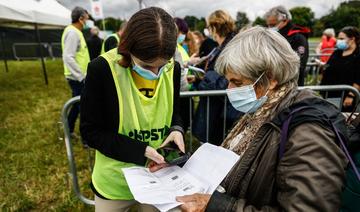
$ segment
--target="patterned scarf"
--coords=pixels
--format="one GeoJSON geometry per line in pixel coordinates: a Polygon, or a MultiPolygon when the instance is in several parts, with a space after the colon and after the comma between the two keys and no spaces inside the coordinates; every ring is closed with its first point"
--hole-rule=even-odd
{"type": "Polygon", "coordinates": [[[223,147],[233,151],[239,155],[243,155],[246,150],[260,128],[266,121],[269,121],[269,119],[281,101],[296,85],[293,83],[286,83],[273,92],[268,94],[268,99],[261,108],[258,109],[255,113],[251,114],[246,114],[241,118],[230,132],[222,144],[223,147]]]}

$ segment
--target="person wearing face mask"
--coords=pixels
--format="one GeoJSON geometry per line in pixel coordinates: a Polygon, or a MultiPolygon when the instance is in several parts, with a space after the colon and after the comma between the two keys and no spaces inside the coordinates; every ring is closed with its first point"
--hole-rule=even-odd
{"type": "Polygon", "coordinates": [[[290,44],[292,48],[300,57],[301,64],[299,71],[300,72],[299,76],[298,85],[303,87],[305,78],[305,70],[309,54],[309,47],[307,39],[310,32],[309,28],[296,25],[291,22],[291,15],[289,11],[285,7],[281,6],[271,8],[264,16],[267,26],[271,29],[278,32],[287,39],[290,44]]]}
{"type": "Polygon", "coordinates": [[[319,54],[328,54],[328,55],[320,57],[320,61],[323,63],[325,63],[329,60],[330,56],[334,51],[335,46],[336,48],[336,43],[335,32],[333,28],[329,28],[324,30],[323,35],[321,39],[321,41],[316,49],[316,53],[319,54]]]}
{"type": "MultiPolygon", "coordinates": [[[[126,167],[139,166],[149,166],[152,170],[166,165],[163,157],[155,150],[173,141],[181,151],[185,151],[182,122],[179,112],[180,78],[181,67],[173,58],[177,44],[177,35],[176,26],[172,17],[161,8],[151,7],[139,11],[130,18],[123,32],[119,46],[103,54],[89,63],[85,86],[81,99],[81,118],[80,129],[82,138],[87,141],[89,146],[96,150],[95,164],[93,169],[91,186],[95,194],[95,211],[127,211],[131,206],[139,204],[133,198],[121,169],[126,167]]],[[[155,207],[140,204],[140,211],[154,211],[155,207]]]]}
{"type": "MultiPolygon", "coordinates": [[[[360,54],[359,50],[360,42],[360,32],[356,27],[348,26],[341,29],[338,35],[338,39],[336,45],[337,50],[332,54],[325,67],[322,80],[320,85],[335,85],[344,84],[352,86],[359,90],[360,90],[360,73],[359,69],[360,65],[360,54]]],[[[353,110],[355,105],[354,96],[350,91],[344,98],[343,106],[343,110],[348,112],[353,110]]],[[[338,92],[330,92],[327,97],[341,97],[341,94],[338,92]]]]}
{"type": "MultiPolygon", "coordinates": [[[[181,91],[189,91],[192,87],[192,78],[191,80],[188,70],[187,72],[187,67],[188,65],[194,57],[190,58],[186,50],[184,49],[183,44],[189,31],[188,25],[187,24],[185,20],[177,17],[174,20],[176,24],[177,30],[177,45],[174,57],[175,61],[179,63],[181,67],[180,90],[181,91]]],[[[180,105],[181,111],[180,109],[181,116],[183,120],[183,126],[186,131],[189,126],[190,118],[190,111],[189,107],[190,107],[189,99],[188,98],[184,99],[184,97],[181,102],[180,100],[180,105]]]]}
{"type": "MultiPolygon", "coordinates": [[[[209,97],[209,105],[206,97],[201,97],[198,108],[196,112],[193,127],[193,134],[202,142],[208,142],[217,145],[219,145],[223,139],[224,125],[224,116],[226,120],[226,132],[239,117],[242,114],[234,109],[231,104],[227,104],[226,114],[224,114],[224,106],[225,102],[223,97],[209,97]],[[209,118],[207,121],[207,112],[209,114],[209,118]]],[[[201,81],[200,80],[196,86],[198,90],[225,90],[228,84],[228,82],[224,76],[219,75],[216,71],[215,64],[219,55],[222,51],[235,35],[235,22],[229,13],[223,10],[217,10],[210,14],[207,20],[207,28],[212,38],[217,42],[218,46],[211,54],[205,63],[205,69],[206,73],[201,81]]]]}
{"type": "MultiPolygon", "coordinates": [[[[62,57],[64,65],[64,74],[67,81],[71,89],[73,97],[81,94],[84,85],[84,81],[86,74],[87,70],[87,66],[90,61],[89,53],[85,39],[82,32],[83,29],[89,28],[89,16],[88,12],[84,9],[80,7],[76,7],[72,10],[71,15],[72,23],[64,29],[61,40],[62,53],[62,57]]],[[[73,137],[78,137],[74,132],[75,123],[79,113],[79,104],[74,104],[74,106],[72,107],[68,116],[69,126],[70,132],[73,137]]]]}
{"type": "Polygon", "coordinates": [[[174,18],[177,28],[177,45],[175,55],[175,61],[177,61],[180,65],[182,69],[181,76],[181,91],[188,91],[190,86],[187,79],[187,74],[185,70],[190,60],[190,58],[187,52],[183,47],[182,45],[185,40],[187,32],[189,31],[188,26],[184,19],[178,18],[174,18]]]}
{"type": "Polygon", "coordinates": [[[217,59],[216,70],[227,78],[229,82],[227,94],[231,103],[237,110],[246,113],[235,125],[221,145],[237,154],[241,157],[213,194],[195,194],[177,197],[183,211],[240,211],[338,211],[340,207],[340,200],[347,162],[345,155],[337,144],[337,139],[330,125],[326,123],[323,117],[325,112],[344,134],[346,130],[344,118],[335,106],[320,98],[313,92],[307,89],[299,91],[297,87],[298,71],[300,64],[299,57],[284,38],[278,33],[272,30],[257,26],[237,34],[228,44],[217,59]],[[304,106],[311,106],[312,110],[300,110],[294,114],[290,124],[291,130],[286,138],[283,154],[279,156],[281,137],[281,129],[283,122],[292,110],[304,106]]]}

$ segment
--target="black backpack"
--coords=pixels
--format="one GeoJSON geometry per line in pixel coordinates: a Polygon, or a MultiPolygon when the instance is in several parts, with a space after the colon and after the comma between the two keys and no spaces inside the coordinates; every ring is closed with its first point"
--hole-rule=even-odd
{"type": "Polygon", "coordinates": [[[349,164],[346,173],[346,178],[344,190],[343,190],[341,199],[342,203],[340,211],[359,212],[360,210],[360,114],[354,120],[350,120],[353,116],[356,107],[346,123],[346,127],[345,129],[339,125],[330,117],[326,113],[327,110],[317,108],[310,104],[299,103],[291,106],[284,111],[280,113],[277,123],[281,123],[281,139],[278,154],[278,162],[283,156],[286,143],[288,139],[288,134],[291,129],[305,122],[314,121],[321,123],[321,125],[333,130],[337,138],[338,143],[349,161],[349,164]],[[294,116],[297,116],[297,121],[292,120],[294,116]]]}

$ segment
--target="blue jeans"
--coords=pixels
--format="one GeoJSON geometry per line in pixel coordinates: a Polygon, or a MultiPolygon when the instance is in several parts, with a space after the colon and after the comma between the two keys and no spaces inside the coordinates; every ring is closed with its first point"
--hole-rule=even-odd
{"type": "MultiPolygon", "coordinates": [[[[75,127],[75,123],[80,111],[80,105],[81,104],[77,103],[73,105],[68,115],[68,121],[69,125],[70,133],[73,133],[75,127]]],[[[73,97],[81,95],[84,85],[84,84],[85,83],[74,80],[68,79],[67,80],[72,91],[72,97],[73,97]]]]}

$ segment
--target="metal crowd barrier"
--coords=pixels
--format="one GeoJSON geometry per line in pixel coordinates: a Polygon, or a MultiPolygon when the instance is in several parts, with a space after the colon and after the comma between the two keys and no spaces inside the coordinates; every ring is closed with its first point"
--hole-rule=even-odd
{"type": "MultiPolygon", "coordinates": [[[[80,101],[80,97],[78,96],[72,98],[66,102],[62,110],[61,115],[62,122],[64,134],[64,138],[66,149],[69,165],[69,169],[74,191],[77,197],[83,202],[90,205],[94,205],[94,201],[87,198],[81,193],[78,178],[76,165],[73,152],[73,145],[71,141],[71,137],[68,122],[67,116],[72,106],[80,101]]],[[[207,101],[207,112],[206,121],[207,139],[208,141],[209,121],[209,105],[210,97],[218,96],[219,97],[223,97],[225,102],[224,109],[226,114],[226,106],[227,98],[225,90],[214,90],[212,91],[195,91],[181,92],[181,98],[189,98],[190,106],[190,128],[192,130],[193,118],[192,116],[193,104],[191,100],[192,97],[206,97],[207,101]]],[[[342,93],[339,103],[338,107],[341,112],[342,104],[346,92],[352,92],[355,96],[354,101],[357,102],[360,100],[360,94],[358,90],[351,86],[345,85],[330,85],[328,86],[311,86],[299,87],[299,91],[300,90],[308,88],[312,90],[321,92],[325,92],[325,100],[327,97],[328,92],[337,91],[342,93]]],[[[225,137],[226,131],[225,132],[226,124],[226,116],[224,116],[224,122],[223,137],[225,137]]],[[[191,147],[193,137],[190,129],[190,145],[191,147]]]]}
{"type": "MultiPolygon", "coordinates": [[[[31,43],[13,43],[12,48],[13,54],[15,59],[18,60],[35,60],[41,58],[39,57],[41,56],[37,55],[39,50],[39,44],[37,43],[33,43],[29,42],[31,43]],[[21,55],[18,53],[20,47],[26,47],[26,53],[29,54],[30,52],[30,56],[28,55],[21,55]],[[32,50],[34,51],[32,53],[31,49],[32,50]]],[[[43,42],[42,41],[41,46],[43,49],[44,58],[49,58],[53,59],[61,57],[61,44],[59,43],[49,43],[43,42]]],[[[24,51],[20,49],[20,52],[24,51]]]]}
{"type": "MultiPolygon", "coordinates": [[[[94,200],[91,200],[86,197],[81,193],[78,178],[76,165],[74,157],[73,149],[73,145],[71,141],[71,136],[68,121],[68,115],[71,108],[74,104],[79,102],[80,100],[80,96],[79,96],[71,98],[69,101],[67,101],[63,107],[61,114],[61,118],[63,126],[64,136],[63,140],[65,141],[66,151],[69,164],[69,171],[70,169],[69,175],[72,181],[73,188],[76,195],[80,200],[86,204],[90,205],[94,205],[95,204],[94,200]]],[[[90,151],[89,149],[86,151],[90,151]]]]}
{"type": "Polygon", "coordinates": [[[308,62],[305,69],[306,73],[305,78],[305,84],[306,86],[311,85],[319,85],[320,83],[319,77],[320,73],[320,69],[321,67],[318,63],[314,62],[308,62]]]}

